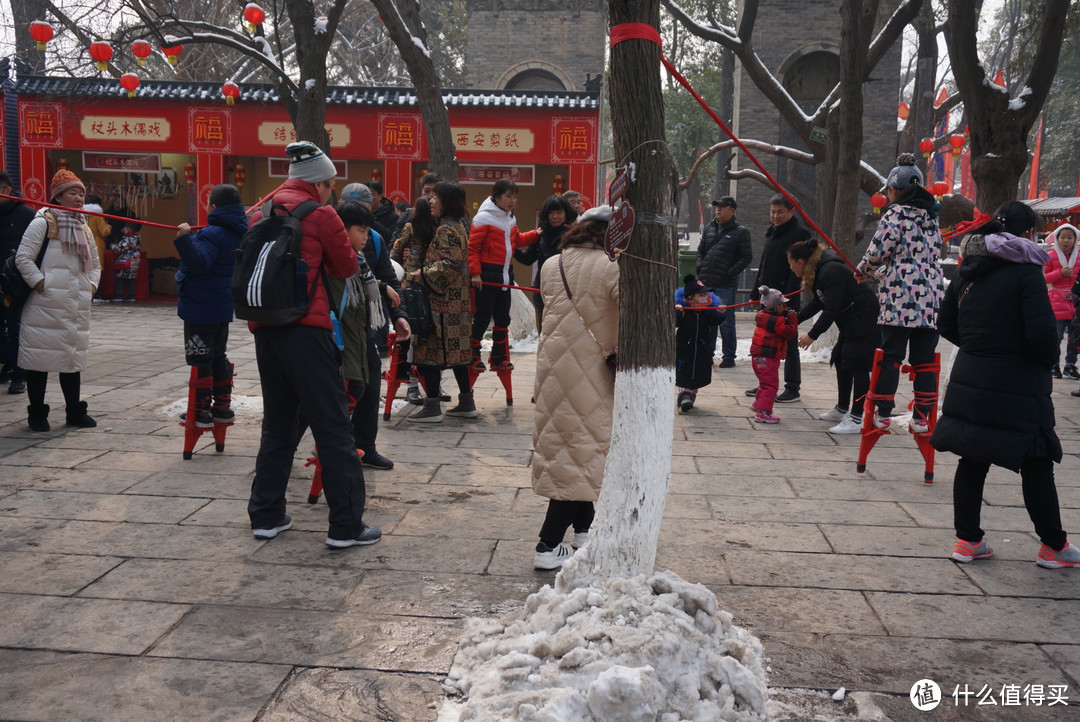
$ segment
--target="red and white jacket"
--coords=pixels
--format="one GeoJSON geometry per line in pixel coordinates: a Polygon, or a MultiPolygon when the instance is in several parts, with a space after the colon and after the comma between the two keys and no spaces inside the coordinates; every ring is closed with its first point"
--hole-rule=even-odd
{"type": "Polygon", "coordinates": [[[470,276],[480,275],[483,281],[505,284],[511,284],[513,280],[512,262],[514,250],[532,243],[519,233],[514,215],[510,212],[501,210],[489,196],[484,201],[474,217],[468,243],[468,267],[470,276]]]}

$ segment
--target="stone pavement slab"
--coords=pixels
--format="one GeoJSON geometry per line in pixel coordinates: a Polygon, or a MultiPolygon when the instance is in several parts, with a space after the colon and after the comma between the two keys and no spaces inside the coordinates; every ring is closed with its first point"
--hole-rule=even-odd
{"type": "MultiPolygon", "coordinates": [[[[429,426],[404,421],[416,407],[397,401],[391,420],[380,422],[379,450],[397,463],[393,471],[366,470],[369,521],[385,531],[375,546],[338,551],[325,548],[326,501],[308,506],[310,437],[297,450],[287,499],[295,528],[268,542],[252,539],[245,511],[260,434],[260,392],[251,336],[239,322],[230,331],[230,355],[237,369],[234,397],[239,416],[219,454],[204,435],[192,460],[182,460],[183,430],[176,421],[188,392],[180,325],[171,306],[94,306],[90,363],[83,386],[99,427],[32,433],[25,428],[25,397],[0,395],[0,690],[0,719],[398,720],[431,721],[466,617],[513,612],[554,574],[532,570],[533,548],[547,501],[531,491],[533,407],[529,402],[536,355],[514,352],[516,404],[508,407],[496,378],[484,373],[476,383],[479,417],[429,426]]],[[[958,708],[950,698],[930,718],[915,711],[906,695],[915,681],[929,676],[948,693],[958,684],[1064,684],[1080,704],[1080,573],[1039,569],[1032,561],[1038,545],[1022,504],[1019,477],[1004,469],[990,471],[982,520],[998,556],[964,567],[951,562],[953,456],[938,454],[935,484],[922,483],[922,459],[906,432],[881,437],[863,474],[855,473],[859,437],[829,435],[817,416],[833,404],[835,376],[826,364],[804,363],[801,403],[779,405],[780,425],[755,425],[744,390],[757,382],[742,359],[735,369],[717,369],[692,412],[675,414],[671,480],[655,565],[712,588],[727,611],[764,641],[779,719],[1074,720],[1072,707],[958,708]],[[830,698],[840,685],[853,692],[840,704],[830,698]]],[[[1056,469],[1064,525],[1080,535],[1080,401],[1067,395],[1076,384],[1058,384],[1053,394],[1066,458],[1056,469]]],[[[52,379],[47,400],[60,408],[59,387],[52,379]]],[[[911,399],[905,380],[898,394],[898,409],[911,399]]],[[[748,319],[739,318],[740,334],[749,336],[748,319]]]]}

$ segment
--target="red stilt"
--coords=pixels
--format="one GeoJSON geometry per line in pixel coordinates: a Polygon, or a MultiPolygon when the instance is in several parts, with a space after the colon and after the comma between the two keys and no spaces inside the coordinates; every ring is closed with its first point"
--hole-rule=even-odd
{"type": "Polygon", "coordinates": [[[396,332],[390,331],[387,340],[387,346],[390,350],[389,365],[383,376],[386,382],[386,392],[383,416],[384,420],[390,420],[393,401],[396,397],[397,390],[403,382],[398,376],[400,363],[402,363],[401,350],[396,342],[396,332]]]}
{"type": "MultiPolygon", "coordinates": [[[[313,456],[306,458],[305,467],[311,466],[315,467],[312,481],[307,501],[312,505],[317,503],[323,489],[322,478],[322,468],[316,447],[313,451],[313,456]]],[[[363,450],[356,449],[358,455],[362,460],[363,454],[363,450]]]]}
{"type": "Polygon", "coordinates": [[[214,385],[212,376],[199,377],[197,367],[192,366],[189,381],[189,389],[188,402],[185,420],[179,424],[185,428],[183,457],[186,461],[192,459],[194,448],[203,433],[211,432],[215,441],[215,450],[219,452],[224,450],[226,431],[229,423],[214,423],[213,427],[209,429],[196,427],[196,419],[198,408],[197,398],[201,390],[210,391],[214,385]]]}
{"type": "Polygon", "coordinates": [[[909,407],[913,412],[913,418],[919,406],[925,407],[929,405],[928,415],[925,419],[929,429],[923,433],[916,433],[912,431],[918,448],[924,459],[924,481],[931,484],[934,479],[934,470],[935,450],[930,443],[930,439],[936,426],[940,372],[940,354],[936,352],[932,363],[915,366],[904,365],[900,370],[904,373],[908,373],[910,380],[914,381],[918,373],[933,373],[935,380],[933,392],[925,392],[915,391],[913,400],[909,407]]]}
{"type": "Polygon", "coordinates": [[[883,349],[877,347],[874,357],[870,384],[870,388],[864,401],[864,405],[859,456],[856,469],[858,473],[865,473],[868,455],[881,436],[890,433],[889,428],[881,429],[876,428],[873,423],[877,410],[875,401],[886,398],[875,393],[879,381],[883,349]]]}
{"type": "Polygon", "coordinates": [[[504,388],[506,395],[506,403],[508,406],[513,405],[513,398],[511,377],[513,369],[497,369],[496,372],[498,378],[504,388]]]}

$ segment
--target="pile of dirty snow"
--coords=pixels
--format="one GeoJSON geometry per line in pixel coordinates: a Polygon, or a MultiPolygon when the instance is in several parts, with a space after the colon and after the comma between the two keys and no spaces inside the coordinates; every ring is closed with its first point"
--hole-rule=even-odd
{"type": "Polygon", "coordinates": [[[621,722],[734,721],[766,719],[768,694],[760,640],[733,624],[731,614],[718,609],[715,596],[702,585],[688,583],[670,571],[651,576],[597,580],[587,573],[587,546],[565,564],[553,587],[546,586],[528,598],[524,609],[497,620],[474,619],[467,621],[464,636],[444,687],[449,697],[440,707],[438,722],[509,719],[536,722],[584,722],[617,720],[621,722]]]}

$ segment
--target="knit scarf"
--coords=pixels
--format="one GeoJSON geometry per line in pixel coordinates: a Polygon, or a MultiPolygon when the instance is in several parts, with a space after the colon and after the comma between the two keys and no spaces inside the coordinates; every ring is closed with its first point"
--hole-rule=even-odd
{"type": "Polygon", "coordinates": [[[58,233],[63,253],[79,256],[82,272],[88,272],[92,266],[90,251],[91,240],[87,238],[85,227],[82,214],[73,211],[53,209],[53,213],[57,221],[58,233]]]}

